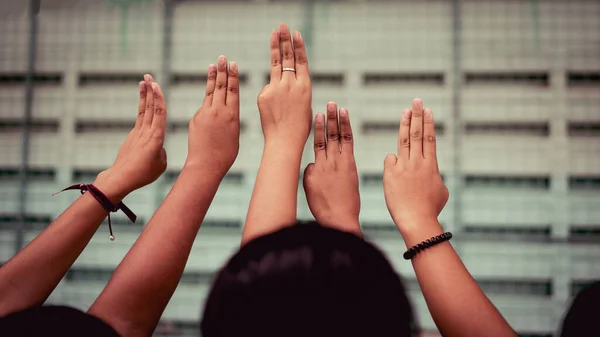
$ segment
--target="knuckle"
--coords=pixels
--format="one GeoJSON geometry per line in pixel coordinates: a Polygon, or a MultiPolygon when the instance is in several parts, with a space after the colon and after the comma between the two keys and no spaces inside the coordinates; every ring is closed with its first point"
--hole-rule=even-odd
{"type": "Polygon", "coordinates": [[[145,113],[145,109],[142,108],[138,110],[138,117],[140,117],[144,115],[145,113]]]}
{"type": "Polygon", "coordinates": [[[206,91],[206,96],[208,97],[213,96],[214,92],[214,90],[210,89],[206,91]]]}
{"type": "Polygon", "coordinates": [[[340,136],[340,140],[343,142],[352,142],[353,140],[353,135],[351,134],[343,134],[340,136]]]}
{"type": "Polygon", "coordinates": [[[435,143],[436,141],[436,139],[435,135],[431,134],[425,136],[425,140],[429,143],[435,143]]]}
{"type": "Polygon", "coordinates": [[[271,59],[271,65],[272,67],[276,67],[280,66],[280,62],[279,58],[275,58],[271,59]]]}
{"type": "Polygon", "coordinates": [[[415,110],[413,110],[412,113],[412,117],[415,118],[419,118],[423,116],[423,111],[415,110]]]}
{"type": "Polygon", "coordinates": [[[296,54],[296,64],[300,64],[303,65],[308,63],[306,55],[302,54],[296,54]]]}
{"type": "Polygon", "coordinates": [[[422,137],[423,135],[421,130],[414,130],[413,132],[412,130],[410,134],[412,139],[422,139],[422,137]]]}
{"type": "Polygon", "coordinates": [[[157,106],[154,112],[157,115],[162,115],[164,114],[164,110],[161,106],[157,106]]]}
{"type": "Polygon", "coordinates": [[[408,137],[404,137],[400,139],[400,146],[403,147],[409,147],[410,145],[410,139],[408,137]]]}
{"type": "Polygon", "coordinates": [[[216,86],[216,90],[222,90],[226,88],[226,83],[220,82],[222,83],[217,83],[216,86]]]}
{"type": "Polygon", "coordinates": [[[236,86],[229,86],[228,89],[229,92],[235,94],[239,93],[239,88],[236,86]]]}
{"type": "Polygon", "coordinates": [[[335,141],[339,140],[339,134],[336,132],[331,131],[333,132],[328,132],[328,139],[331,140],[335,141]]]}
{"type": "Polygon", "coordinates": [[[293,53],[291,52],[293,51],[288,50],[284,50],[283,55],[282,55],[284,60],[292,60],[294,57],[293,53]]]}
{"type": "Polygon", "coordinates": [[[326,142],[322,141],[317,141],[314,145],[315,150],[325,150],[326,148],[326,142]]]}

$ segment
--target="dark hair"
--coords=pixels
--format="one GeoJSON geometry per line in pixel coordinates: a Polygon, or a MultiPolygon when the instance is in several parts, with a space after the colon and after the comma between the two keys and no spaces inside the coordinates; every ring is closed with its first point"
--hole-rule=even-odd
{"type": "Polygon", "coordinates": [[[253,240],[239,250],[228,262],[217,276],[207,299],[201,324],[202,337],[251,336],[383,336],[409,337],[414,326],[413,312],[400,278],[383,254],[373,245],[352,234],[328,228],[314,223],[289,227],[253,240]]]}
{"type": "Polygon", "coordinates": [[[597,323],[600,304],[600,282],[597,282],[580,291],[574,299],[566,315],[562,324],[560,336],[563,337],[587,337],[598,336],[598,328],[597,323]]]}

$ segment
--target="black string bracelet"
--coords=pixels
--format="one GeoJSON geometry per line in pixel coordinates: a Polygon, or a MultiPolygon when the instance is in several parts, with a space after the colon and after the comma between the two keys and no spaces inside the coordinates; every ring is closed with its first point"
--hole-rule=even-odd
{"type": "Polygon", "coordinates": [[[453,235],[449,231],[445,233],[441,234],[424,241],[408,249],[403,255],[405,260],[411,260],[415,256],[421,251],[442,242],[449,241],[453,235]]]}
{"type": "Polygon", "coordinates": [[[121,209],[125,215],[135,224],[137,217],[128,207],[121,202],[115,205],[110,201],[106,195],[102,193],[99,189],[92,184],[76,184],[65,188],[60,191],[53,194],[54,195],[67,190],[80,190],[81,194],[83,194],[87,191],[98,201],[107,212],[109,212],[108,217],[108,222],[110,235],[110,239],[112,242],[115,238],[113,234],[110,215],[110,212],[116,212],[121,209]]]}

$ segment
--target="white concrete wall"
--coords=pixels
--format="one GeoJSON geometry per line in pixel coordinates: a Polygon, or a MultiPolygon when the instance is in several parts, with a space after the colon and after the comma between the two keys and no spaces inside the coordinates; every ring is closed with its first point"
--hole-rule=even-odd
{"type": "MultiPolygon", "coordinates": [[[[483,280],[550,280],[554,291],[548,296],[507,294],[490,296],[517,331],[553,333],[569,299],[571,282],[600,279],[600,252],[596,244],[567,244],[570,226],[599,226],[600,190],[569,190],[569,176],[600,176],[599,136],[568,136],[568,121],[600,123],[598,86],[570,88],[565,79],[569,71],[600,71],[600,1],[540,1],[537,10],[530,1],[462,1],[461,74],[495,72],[525,73],[538,72],[548,75],[548,85],[504,82],[461,84],[461,123],[547,123],[549,135],[536,135],[512,131],[462,133],[455,149],[452,101],[454,87],[451,1],[336,1],[317,7],[310,58],[312,74],[336,73],[345,76],[342,86],[314,85],[313,110],[322,111],[329,100],[349,108],[356,136],[356,157],[361,174],[380,174],[384,155],[395,150],[396,132],[361,133],[362,122],[397,122],[401,111],[417,95],[433,108],[437,123],[446,127],[438,142],[440,169],[445,176],[537,176],[550,178],[549,188],[465,184],[460,194],[450,178],[451,201],[439,220],[456,234],[455,245],[475,278],[483,280]],[[500,236],[484,241],[461,233],[461,225],[479,228],[551,228],[550,242],[511,241],[500,236]],[[363,77],[366,73],[441,73],[443,83],[399,83],[364,86],[363,77]]],[[[158,2],[128,12],[125,22],[121,12],[107,7],[102,1],[72,2],[69,8],[54,0],[42,6],[36,70],[61,74],[61,84],[36,86],[33,114],[36,121],[58,121],[58,130],[34,131],[31,138],[31,167],[56,170],[55,180],[32,183],[28,196],[27,212],[56,217],[78,194],[49,195],[72,181],[74,171],[99,170],[109,166],[127,130],[75,133],[77,123],[96,121],[134,121],[137,102],[137,82],[109,85],[79,86],[79,75],[89,73],[140,74],[151,71],[161,83],[162,8],[158,2]]],[[[268,34],[280,22],[287,22],[294,29],[303,29],[305,7],[299,2],[189,2],[178,4],[174,12],[172,72],[202,75],[221,53],[239,64],[240,71],[249,77],[241,92],[242,121],[247,125],[242,135],[240,154],[232,170],[245,174],[242,182],[222,185],[206,219],[243,221],[262,149],[262,135],[255,101],[268,71],[268,34]]],[[[241,230],[202,228],[185,272],[212,272],[237,248],[241,230]]],[[[104,225],[77,262],[75,268],[115,268],[143,227],[116,226],[117,242],[108,242],[104,225]]],[[[26,71],[28,27],[24,16],[14,15],[0,21],[0,75],[26,71]]],[[[171,85],[168,104],[170,122],[185,125],[202,101],[203,83],[171,85]]],[[[184,284],[177,291],[164,315],[167,320],[194,321],[199,315],[207,284],[184,284]]],[[[65,280],[50,298],[52,302],[68,303],[85,309],[100,291],[102,283],[65,280]]],[[[362,222],[392,228],[380,186],[362,186],[362,222]]],[[[24,85],[0,86],[0,123],[21,117],[24,109],[24,85]]],[[[171,185],[145,187],[126,198],[126,203],[146,222],[156,208],[156,191],[163,196],[171,185]]],[[[17,128],[0,132],[0,169],[15,168],[20,164],[21,131],[17,128]]],[[[407,279],[415,278],[410,265],[400,258],[404,245],[394,230],[372,234],[407,279]]],[[[169,170],[181,169],[187,150],[187,134],[183,128],[166,136],[169,170]]],[[[18,186],[15,181],[0,180],[0,214],[16,214],[18,186]]],[[[424,329],[435,329],[421,295],[410,291],[424,329]]],[[[13,246],[11,232],[0,230],[0,262],[11,258],[13,246]]],[[[311,218],[300,190],[299,217],[311,218]]],[[[309,140],[304,165],[313,160],[309,140]]],[[[40,231],[31,229],[26,236],[31,239],[40,231]]]]}

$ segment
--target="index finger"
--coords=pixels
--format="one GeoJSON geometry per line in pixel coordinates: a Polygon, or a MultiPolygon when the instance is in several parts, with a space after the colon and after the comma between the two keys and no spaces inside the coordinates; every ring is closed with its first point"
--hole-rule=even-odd
{"type": "Polygon", "coordinates": [[[144,78],[145,79],[146,93],[145,109],[143,121],[142,125],[145,127],[151,126],[154,115],[154,97],[152,87],[152,83],[155,81],[151,75],[145,75],[144,78]]]}
{"type": "Polygon", "coordinates": [[[135,125],[135,129],[136,128],[140,129],[143,122],[145,112],[146,92],[147,94],[146,86],[144,81],[140,81],[142,82],[139,82],[139,95],[138,112],[135,125]]]}
{"type": "Polygon", "coordinates": [[[412,113],[410,125],[410,161],[417,160],[423,158],[423,103],[421,99],[415,98],[412,103],[412,113]]]}
{"type": "Polygon", "coordinates": [[[293,37],[294,47],[295,60],[296,70],[296,78],[300,80],[310,80],[306,48],[305,43],[299,31],[294,31],[293,37]]]}
{"type": "Polygon", "coordinates": [[[279,33],[276,29],[271,33],[270,42],[270,79],[271,83],[278,82],[281,78],[281,74],[282,70],[281,65],[281,57],[280,48],[279,33]]]}
{"type": "Polygon", "coordinates": [[[167,118],[166,113],[166,105],[164,95],[158,83],[153,83],[152,87],[154,98],[155,105],[154,112],[154,117],[152,121],[151,129],[153,133],[159,135],[163,140],[165,134],[167,118]]]}

